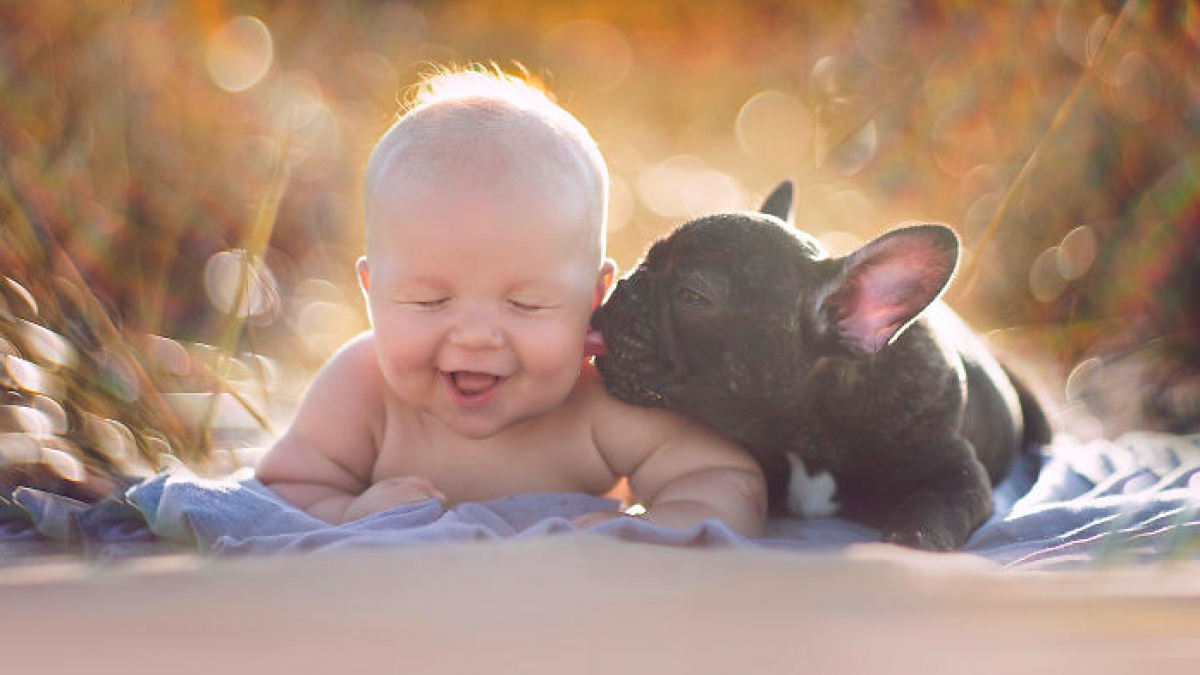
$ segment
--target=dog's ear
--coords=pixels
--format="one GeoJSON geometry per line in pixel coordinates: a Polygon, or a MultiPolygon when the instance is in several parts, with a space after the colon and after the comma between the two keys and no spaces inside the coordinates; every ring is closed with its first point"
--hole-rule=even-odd
{"type": "Polygon", "coordinates": [[[958,236],[949,228],[938,225],[918,225],[898,229],[880,236],[855,252],[836,261],[836,272],[824,290],[820,305],[823,322],[833,341],[853,354],[861,356],[874,354],[895,339],[930,304],[939,297],[948,284],[957,266],[959,251],[958,236]]]}
{"type": "Polygon", "coordinates": [[[772,190],[759,209],[761,213],[774,216],[788,223],[793,201],[793,184],[791,180],[784,180],[772,190]]]}

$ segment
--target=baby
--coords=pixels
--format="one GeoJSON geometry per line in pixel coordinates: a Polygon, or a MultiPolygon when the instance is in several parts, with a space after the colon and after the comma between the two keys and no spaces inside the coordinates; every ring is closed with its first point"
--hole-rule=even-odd
{"type": "MultiPolygon", "coordinates": [[[[591,314],[611,284],[615,265],[603,256],[608,172],[594,140],[578,121],[534,87],[512,76],[469,71],[439,74],[426,81],[412,108],[386,132],[373,151],[365,176],[366,254],[356,265],[373,328],[349,342],[325,364],[305,394],[291,426],[262,459],[257,477],[283,498],[330,524],[346,522],[403,504],[434,498],[450,504],[535,492],[607,493],[625,476],[651,522],[681,528],[715,517],[746,537],[759,534],[765,515],[765,482],[755,462],[739,446],[672,412],[623,404],[606,393],[585,351],[591,314]]],[[[621,514],[585,515],[580,525],[621,514]]]]}

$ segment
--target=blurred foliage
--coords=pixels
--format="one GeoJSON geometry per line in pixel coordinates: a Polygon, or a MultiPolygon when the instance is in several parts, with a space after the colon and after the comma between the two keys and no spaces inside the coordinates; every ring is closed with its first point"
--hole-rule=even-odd
{"type": "MultiPolygon", "coordinates": [[[[1137,424],[1193,429],[1200,414],[1200,241],[1200,10],[1195,2],[1025,1],[696,2],[670,1],[327,2],[79,0],[70,3],[0,0],[0,270],[7,279],[0,330],[7,371],[38,367],[59,389],[40,392],[6,375],[7,404],[21,409],[56,404],[66,417],[54,435],[93,468],[113,462],[95,419],[119,424],[130,453],[154,460],[163,444],[188,457],[212,456],[213,428],[262,426],[285,413],[306,377],[335,347],[367,325],[352,271],[361,249],[359,180],[372,144],[395,117],[406,88],[434,64],[492,61],[539,77],[596,136],[613,174],[609,253],[627,270],[652,239],[691,216],[753,206],[782,176],[798,183],[797,223],[840,253],[903,220],[933,220],[952,224],[966,241],[965,267],[950,300],[978,326],[989,330],[1068,386],[1058,395],[1098,425],[1129,405],[1107,400],[1111,388],[1129,392],[1137,424]],[[76,359],[59,364],[29,345],[30,325],[61,338],[76,359]],[[1145,355],[1130,375],[1119,370],[1129,354],[1145,355]],[[218,390],[239,401],[205,397],[218,390]]],[[[10,445],[31,434],[14,411],[1,429],[10,445]]]]}

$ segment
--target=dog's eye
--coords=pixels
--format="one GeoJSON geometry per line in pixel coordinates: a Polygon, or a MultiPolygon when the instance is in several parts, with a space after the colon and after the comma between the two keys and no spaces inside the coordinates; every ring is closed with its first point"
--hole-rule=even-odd
{"type": "Polygon", "coordinates": [[[707,297],[700,293],[690,288],[682,287],[676,291],[676,298],[685,304],[695,307],[708,307],[712,305],[712,301],[707,297]]]}

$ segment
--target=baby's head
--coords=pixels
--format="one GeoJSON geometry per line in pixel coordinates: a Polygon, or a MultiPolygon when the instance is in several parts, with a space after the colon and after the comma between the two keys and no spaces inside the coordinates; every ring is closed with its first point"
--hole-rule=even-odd
{"type": "Polygon", "coordinates": [[[367,166],[364,189],[369,254],[379,208],[402,186],[455,194],[460,188],[501,181],[540,194],[539,198],[585,209],[568,225],[578,228],[597,269],[602,259],[608,187],[607,168],[596,144],[584,126],[534,85],[509,74],[467,70],[439,73],[421,82],[409,110],[377,142],[367,166]]]}
{"type": "Polygon", "coordinates": [[[367,298],[383,375],[397,397],[435,416],[463,435],[481,438],[553,408],[565,399],[579,376],[589,315],[612,279],[612,262],[604,260],[604,227],[608,184],[606,168],[594,141],[579,122],[534,87],[515,77],[475,71],[438,74],[424,83],[410,110],[385,133],[371,156],[365,178],[366,255],[358,262],[359,277],[367,298]]]}

